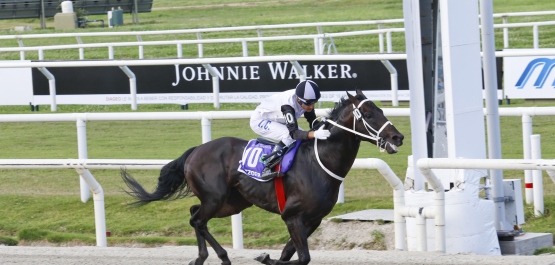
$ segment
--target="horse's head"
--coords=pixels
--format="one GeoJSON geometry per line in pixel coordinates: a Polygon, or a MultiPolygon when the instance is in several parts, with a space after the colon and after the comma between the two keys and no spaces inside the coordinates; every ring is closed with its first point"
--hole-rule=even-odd
{"type": "Polygon", "coordinates": [[[376,106],[371,100],[367,99],[360,89],[356,89],[356,95],[354,96],[347,92],[348,98],[344,98],[336,109],[332,110],[330,117],[333,119],[335,113],[336,122],[349,129],[354,130],[356,135],[362,140],[370,142],[377,145],[381,150],[385,150],[390,154],[396,153],[398,147],[402,145],[404,137],[383,114],[383,110],[376,106]],[[338,113],[341,108],[341,114],[338,113]]]}

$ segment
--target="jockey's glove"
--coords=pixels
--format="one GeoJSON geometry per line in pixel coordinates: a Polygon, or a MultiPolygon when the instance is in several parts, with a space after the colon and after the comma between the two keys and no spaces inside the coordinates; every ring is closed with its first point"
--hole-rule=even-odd
{"type": "Polygon", "coordinates": [[[318,129],[319,130],[314,131],[314,136],[316,139],[325,140],[329,137],[331,133],[330,134],[329,130],[325,130],[323,126],[318,129]]]}

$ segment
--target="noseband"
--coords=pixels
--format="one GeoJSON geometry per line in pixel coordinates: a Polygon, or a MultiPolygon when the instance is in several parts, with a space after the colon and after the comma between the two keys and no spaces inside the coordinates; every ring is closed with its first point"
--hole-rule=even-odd
{"type": "MultiPolygon", "coordinates": [[[[389,121],[383,124],[379,130],[376,130],[370,126],[363,118],[362,120],[362,115],[359,109],[364,102],[371,101],[368,99],[364,99],[356,106],[352,103],[353,109],[353,113],[354,117],[353,122],[353,129],[348,128],[344,126],[340,125],[333,121],[322,118],[322,121],[329,123],[337,127],[350,132],[356,135],[370,139],[375,141],[381,152],[385,152],[385,145],[389,143],[379,136],[384,129],[387,125],[391,125],[393,124],[389,121]],[[368,133],[368,135],[355,131],[356,121],[362,121],[364,126],[368,133]]],[[[345,178],[339,176],[332,172],[324,166],[320,160],[317,147],[317,138],[314,138],[314,145],[315,155],[319,164],[323,170],[327,173],[332,177],[342,182],[345,178]]]]}

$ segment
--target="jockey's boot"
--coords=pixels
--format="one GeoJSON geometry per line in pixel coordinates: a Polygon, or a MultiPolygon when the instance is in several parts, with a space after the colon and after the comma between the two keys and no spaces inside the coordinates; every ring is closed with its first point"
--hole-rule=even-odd
{"type": "Polygon", "coordinates": [[[274,147],[272,151],[273,155],[267,159],[266,160],[266,165],[262,172],[260,179],[263,180],[270,180],[278,176],[279,172],[271,170],[278,164],[281,159],[282,154],[283,156],[283,152],[279,152],[283,149],[284,146],[279,143],[274,146],[274,147]]]}

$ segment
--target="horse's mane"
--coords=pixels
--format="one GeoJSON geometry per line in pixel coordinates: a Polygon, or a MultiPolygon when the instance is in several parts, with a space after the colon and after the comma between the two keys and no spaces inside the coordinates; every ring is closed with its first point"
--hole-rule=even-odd
{"type": "MultiPolygon", "coordinates": [[[[350,104],[352,104],[352,103],[348,97],[342,97],[333,109],[329,111],[329,119],[336,121],[338,120],[340,116],[339,116],[343,109],[350,104]]],[[[359,100],[363,100],[364,99],[363,96],[359,95],[356,95],[355,98],[359,100]]]]}

